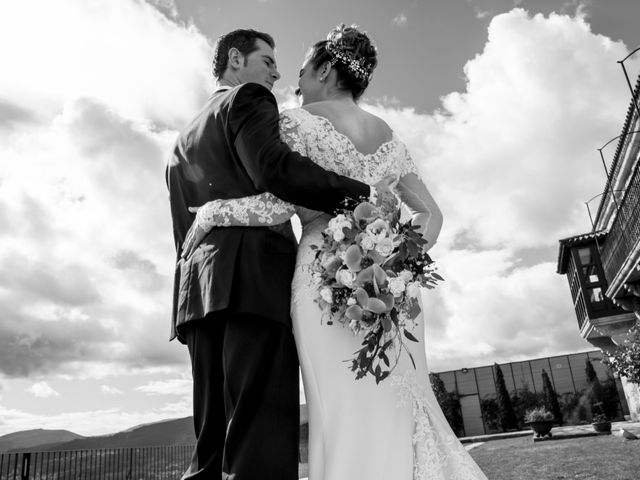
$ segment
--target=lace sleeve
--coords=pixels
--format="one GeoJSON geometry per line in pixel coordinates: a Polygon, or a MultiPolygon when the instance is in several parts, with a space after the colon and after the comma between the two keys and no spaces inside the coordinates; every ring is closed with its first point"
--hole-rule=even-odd
{"type": "Polygon", "coordinates": [[[399,167],[399,179],[396,189],[401,202],[408,210],[412,217],[412,223],[420,226],[420,232],[427,241],[429,249],[435,244],[441,229],[443,220],[442,213],[420,176],[418,170],[404,144],[400,150],[399,167]]]}
{"type": "Polygon", "coordinates": [[[266,226],[284,223],[295,213],[294,206],[282,200],[270,193],[262,193],[262,194],[234,199],[216,200],[208,202],[198,209],[195,222],[199,227],[208,232],[214,227],[245,226],[266,226]]]}
{"type": "Polygon", "coordinates": [[[301,132],[301,125],[297,110],[288,110],[280,113],[280,134],[282,141],[286,143],[291,149],[305,156],[308,156],[308,154],[304,137],[301,132]]]}

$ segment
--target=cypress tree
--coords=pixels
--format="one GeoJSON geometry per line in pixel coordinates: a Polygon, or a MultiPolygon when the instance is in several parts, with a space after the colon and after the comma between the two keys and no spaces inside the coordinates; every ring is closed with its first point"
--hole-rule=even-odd
{"type": "Polygon", "coordinates": [[[463,420],[458,395],[454,392],[447,392],[445,385],[443,381],[438,374],[433,373],[429,374],[430,380],[434,394],[452,430],[459,436],[463,434],[463,420]]]}
{"type": "Polygon", "coordinates": [[[605,392],[598,378],[594,368],[588,357],[585,361],[585,371],[589,385],[587,394],[592,416],[593,416],[599,413],[606,414],[603,407],[605,402],[605,392]]]}
{"type": "Polygon", "coordinates": [[[510,396],[507,389],[502,371],[499,365],[495,362],[494,366],[496,373],[496,383],[497,401],[499,409],[499,414],[501,425],[503,430],[518,429],[518,424],[513,407],[510,396]]]}
{"type": "Polygon", "coordinates": [[[553,414],[555,419],[557,423],[562,424],[563,422],[562,413],[559,404],[557,394],[554,388],[546,371],[547,370],[542,369],[542,375],[544,398],[544,403],[546,408],[553,414]]]}

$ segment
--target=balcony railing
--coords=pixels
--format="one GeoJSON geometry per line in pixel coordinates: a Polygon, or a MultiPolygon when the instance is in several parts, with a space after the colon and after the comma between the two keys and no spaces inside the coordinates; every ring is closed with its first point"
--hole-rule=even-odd
{"type": "Polygon", "coordinates": [[[105,449],[66,451],[48,451],[8,453],[0,453],[0,480],[163,480],[173,480],[181,477],[190,463],[193,445],[171,446],[105,449]]]}
{"type": "Polygon", "coordinates": [[[635,167],[632,178],[622,198],[618,200],[618,210],[611,227],[606,241],[602,249],[602,263],[606,278],[611,285],[625,261],[634,250],[640,238],[640,187],[639,162],[635,167]]]}

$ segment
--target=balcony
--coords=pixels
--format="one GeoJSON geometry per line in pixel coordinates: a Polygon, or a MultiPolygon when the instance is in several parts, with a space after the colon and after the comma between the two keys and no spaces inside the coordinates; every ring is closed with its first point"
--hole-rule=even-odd
{"type": "Polygon", "coordinates": [[[630,181],[623,195],[617,202],[617,213],[609,230],[607,239],[601,249],[601,256],[604,272],[609,284],[609,288],[606,293],[611,299],[621,295],[621,288],[625,283],[636,278],[630,278],[636,271],[636,266],[640,258],[639,244],[640,236],[640,179],[639,168],[640,164],[636,164],[630,181]]]}

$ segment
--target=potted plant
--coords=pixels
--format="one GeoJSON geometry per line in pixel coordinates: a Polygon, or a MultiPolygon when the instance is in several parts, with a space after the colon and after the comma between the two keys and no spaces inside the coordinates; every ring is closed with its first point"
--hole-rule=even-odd
{"type": "Polygon", "coordinates": [[[551,430],[555,421],[552,413],[543,407],[539,407],[527,411],[524,418],[525,420],[525,424],[530,426],[530,427],[534,432],[534,438],[552,437],[551,430]]]}
{"type": "Polygon", "coordinates": [[[607,417],[604,413],[600,413],[593,416],[592,422],[592,426],[594,430],[599,433],[611,433],[611,423],[607,417]]]}

